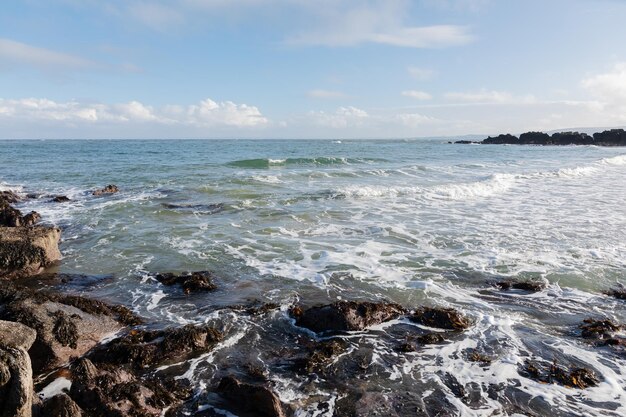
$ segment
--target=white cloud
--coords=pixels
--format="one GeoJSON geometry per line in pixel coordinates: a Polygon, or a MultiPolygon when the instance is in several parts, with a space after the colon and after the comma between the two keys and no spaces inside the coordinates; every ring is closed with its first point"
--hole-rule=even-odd
{"type": "Polygon", "coordinates": [[[515,96],[509,92],[490,90],[479,90],[481,91],[469,92],[451,92],[444,94],[444,98],[450,101],[454,101],[463,103],[482,104],[531,104],[536,102],[535,97],[531,95],[519,96],[515,96]]]}
{"type": "Polygon", "coordinates": [[[336,129],[343,129],[351,127],[357,127],[362,126],[365,121],[369,118],[369,114],[365,110],[350,106],[345,107],[339,107],[334,113],[330,113],[322,111],[312,111],[308,113],[307,118],[310,121],[319,126],[335,128],[336,129]]]}
{"type": "Polygon", "coordinates": [[[419,100],[428,100],[432,99],[432,95],[426,92],[414,90],[407,90],[400,93],[404,96],[413,98],[419,100]]]}
{"type": "Polygon", "coordinates": [[[197,104],[186,106],[173,105],[157,108],[134,101],[119,104],[81,103],[76,101],[58,102],[46,99],[27,98],[14,100],[10,99],[0,99],[0,120],[13,119],[29,122],[41,121],[77,124],[140,124],[175,125],[191,127],[227,127],[240,128],[261,127],[268,124],[269,120],[263,116],[257,107],[239,104],[228,101],[218,103],[210,99],[204,100],[197,104]]]}
{"type": "Polygon", "coordinates": [[[610,103],[626,105],[626,63],[617,63],[610,72],[596,75],[586,78],[582,82],[582,86],[591,94],[597,98],[610,103]]]}
{"type": "Polygon", "coordinates": [[[340,99],[349,97],[345,93],[338,91],[318,89],[307,91],[307,95],[312,98],[321,99],[340,99]]]}
{"type": "Polygon", "coordinates": [[[31,66],[43,71],[59,69],[83,69],[92,68],[98,66],[93,62],[83,58],[68,54],[38,47],[32,46],[27,44],[4,38],[0,38],[0,65],[12,65],[19,64],[31,66]]]}
{"type": "Polygon", "coordinates": [[[407,68],[408,73],[414,78],[417,80],[422,81],[428,80],[432,78],[435,74],[435,71],[431,69],[424,68],[412,66],[407,68]]]}

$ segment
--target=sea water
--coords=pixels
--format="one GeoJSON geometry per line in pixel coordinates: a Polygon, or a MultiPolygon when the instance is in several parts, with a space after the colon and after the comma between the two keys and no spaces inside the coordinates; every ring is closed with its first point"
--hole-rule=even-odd
{"type": "Polygon", "coordinates": [[[375,392],[397,405],[399,395],[407,406],[395,408],[398,415],[490,415],[618,416],[626,414],[626,354],[620,348],[598,347],[580,337],[578,327],[587,316],[626,322],[626,302],[603,295],[603,291],[626,282],[626,149],[583,146],[552,147],[450,144],[442,140],[96,140],[0,141],[0,187],[36,196],[17,205],[22,211],[37,210],[45,222],[61,227],[63,262],[53,271],[86,276],[66,284],[64,290],[130,306],[156,327],[190,323],[212,323],[225,332],[225,340],[209,354],[162,370],[192,383],[197,398],[187,412],[219,406],[211,391],[221,376],[259,366],[283,401],[290,403],[299,416],[332,416],[341,400],[375,392]],[[303,375],[290,371],[289,356],[298,354],[300,337],[316,338],[293,324],[286,310],[294,303],[311,305],[339,300],[389,300],[410,308],[426,305],[453,307],[473,318],[475,324],[468,332],[449,335],[443,344],[423,346],[411,353],[398,353],[396,346],[409,333],[424,330],[402,320],[343,336],[351,348],[331,365],[328,375],[303,375]],[[583,390],[541,383],[526,377],[522,369],[529,359],[594,369],[600,385],[583,390]],[[216,292],[189,295],[157,283],[151,273],[211,270],[218,276],[216,292]],[[501,292],[489,283],[504,278],[541,280],[550,285],[539,293],[501,292]],[[282,310],[262,316],[248,316],[224,307],[254,301],[280,303],[282,310]],[[490,355],[491,363],[468,362],[466,353],[475,349],[490,355]],[[95,198],[90,191],[115,183],[121,192],[95,198]],[[53,195],[66,195],[71,201],[62,204],[49,202],[53,195]]]}

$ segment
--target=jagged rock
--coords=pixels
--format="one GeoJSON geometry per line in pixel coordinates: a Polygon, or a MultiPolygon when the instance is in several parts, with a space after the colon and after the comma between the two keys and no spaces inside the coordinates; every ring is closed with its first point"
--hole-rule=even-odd
{"type": "Polygon", "coordinates": [[[15,193],[7,190],[8,191],[0,191],[0,206],[4,203],[10,204],[13,203],[20,201],[20,197],[15,193]]]}
{"type": "Polygon", "coordinates": [[[59,196],[56,196],[52,198],[51,202],[59,203],[63,202],[67,202],[71,200],[66,196],[62,195],[59,196]]]}
{"type": "Polygon", "coordinates": [[[190,391],[182,382],[163,377],[159,378],[153,377],[138,378],[135,374],[122,367],[104,365],[96,367],[89,359],[83,358],[73,364],[72,369],[73,380],[69,395],[89,416],[102,417],[148,416],[153,417],[161,416],[166,408],[179,405],[190,395],[190,391]]]}
{"type": "Polygon", "coordinates": [[[470,319],[459,312],[451,308],[442,308],[420,307],[414,314],[408,317],[410,320],[426,326],[445,329],[462,330],[469,328],[472,324],[470,319]]]}
{"type": "Polygon", "coordinates": [[[11,278],[40,273],[46,267],[61,259],[61,254],[58,247],[58,243],[60,239],[60,229],[53,227],[0,227],[0,277],[4,276],[11,278]]]}
{"type": "Polygon", "coordinates": [[[21,324],[13,322],[0,321],[0,417],[31,417],[32,413],[33,389],[32,371],[30,358],[27,352],[35,340],[36,334],[34,330],[21,324]]]}
{"type": "Polygon", "coordinates": [[[612,130],[607,130],[600,133],[593,133],[594,145],[601,146],[626,146],[626,131],[623,129],[610,129],[612,130]]]}
{"type": "Polygon", "coordinates": [[[41,410],[41,416],[68,417],[82,417],[83,413],[80,407],[66,394],[62,393],[55,396],[47,400],[44,404],[41,410]]]}
{"type": "Polygon", "coordinates": [[[231,376],[222,378],[217,389],[217,390],[226,401],[225,407],[234,412],[241,417],[286,417],[287,415],[285,406],[271,389],[263,385],[255,385],[242,382],[231,376]]]}
{"type": "Polygon", "coordinates": [[[585,133],[573,132],[557,132],[552,135],[548,144],[559,145],[589,145],[593,144],[593,138],[585,133]]]}
{"type": "Polygon", "coordinates": [[[127,334],[104,345],[100,345],[90,352],[88,356],[95,364],[128,365],[136,369],[140,369],[174,360],[181,360],[210,351],[216,343],[222,340],[222,334],[214,328],[207,325],[187,325],[181,328],[173,328],[157,331],[132,330],[127,334]]]}
{"type": "Polygon", "coordinates": [[[291,314],[296,320],[296,325],[307,328],[315,332],[338,331],[348,331],[363,330],[370,326],[382,323],[396,318],[405,312],[404,308],[397,304],[391,303],[379,303],[360,301],[339,301],[331,304],[310,308],[304,311],[298,307],[291,310],[291,314]]]}
{"type": "Polygon", "coordinates": [[[537,292],[542,290],[546,288],[546,283],[539,281],[525,281],[505,280],[494,282],[494,285],[502,290],[516,289],[531,292],[537,292]]]}
{"type": "Polygon", "coordinates": [[[510,134],[501,134],[495,137],[489,137],[483,140],[481,144],[517,144],[519,143],[519,139],[517,137],[510,134]]]}
{"type": "Polygon", "coordinates": [[[119,188],[115,185],[110,184],[105,187],[101,189],[93,191],[92,194],[94,196],[98,196],[107,194],[111,194],[119,192],[119,188]]]}
{"type": "Polygon", "coordinates": [[[213,282],[214,275],[209,271],[199,271],[195,272],[178,275],[171,273],[156,274],[155,278],[165,286],[180,285],[186,295],[194,292],[211,291],[216,289],[217,287],[213,282]]]}
{"type": "Polygon", "coordinates": [[[618,299],[626,300],[626,288],[622,287],[618,288],[616,288],[609,290],[604,294],[611,296],[612,296],[618,299]]]}
{"type": "Polygon", "coordinates": [[[624,328],[620,325],[608,319],[601,320],[597,320],[590,318],[586,318],[580,326],[581,332],[581,336],[585,338],[592,339],[606,339],[611,338],[613,334],[624,328]]]}
{"type": "Polygon", "coordinates": [[[550,141],[550,137],[547,133],[539,132],[527,132],[520,135],[519,140],[519,144],[522,144],[526,145],[530,144],[537,145],[547,145],[550,141]]]}

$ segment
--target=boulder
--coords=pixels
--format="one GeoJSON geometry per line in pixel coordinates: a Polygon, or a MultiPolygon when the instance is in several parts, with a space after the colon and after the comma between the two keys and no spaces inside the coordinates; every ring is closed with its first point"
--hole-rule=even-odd
{"type": "Polygon", "coordinates": [[[66,394],[62,393],[51,398],[46,401],[41,409],[41,416],[68,417],[82,417],[83,413],[80,407],[66,394]]]}
{"type": "Polygon", "coordinates": [[[519,140],[519,144],[528,145],[528,144],[537,145],[547,145],[550,141],[550,137],[547,133],[539,132],[527,132],[520,135],[519,140]]]}
{"type": "Polygon", "coordinates": [[[61,259],[61,254],[58,247],[58,243],[60,239],[60,229],[53,227],[0,227],[0,277],[4,276],[11,278],[36,274],[42,271],[44,268],[61,259]]]}
{"type": "Polygon", "coordinates": [[[397,318],[405,312],[404,308],[398,304],[390,303],[358,301],[338,301],[331,304],[321,306],[313,307],[303,311],[300,307],[296,307],[291,310],[291,314],[295,318],[297,326],[304,327],[316,332],[358,331],[397,318]]]}
{"type": "Polygon", "coordinates": [[[111,194],[119,192],[119,188],[115,185],[110,184],[99,190],[94,190],[92,193],[93,196],[98,196],[107,194],[111,194]]]}
{"type": "Polygon", "coordinates": [[[182,382],[164,377],[151,377],[139,378],[132,372],[122,367],[114,367],[106,365],[96,367],[89,359],[82,358],[73,364],[71,369],[73,379],[69,394],[72,400],[89,416],[98,417],[148,416],[153,417],[163,416],[166,409],[178,406],[192,393],[182,382]]]}
{"type": "Polygon", "coordinates": [[[21,324],[13,322],[0,321],[0,417],[31,417],[32,413],[33,391],[32,369],[29,355],[27,352],[35,340],[36,334],[34,330],[21,324]]]}
{"type": "Polygon", "coordinates": [[[20,198],[15,192],[6,190],[4,191],[0,191],[0,205],[3,203],[16,203],[16,202],[20,201],[20,198]]]}
{"type": "Polygon", "coordinates": [[[430,327],[457,330],[463,330],[469,328],[472,324],[470,319],[456,310],[451,308],[426,307],[418,308],[413,315],[409,316],[409,319],[414,322],[430,327]]]}
{"type": "Polygon", "coordinates": [[[137,370],[169,362],[183,360],[210,351],[223,337],[219,331],[207,325],[187,325],[181,328],[173,328],[156,331],[132,330],[127,334],[104,345],[100,345],[89,353],[88,358],[96,364],[119,365],[126,365],[137,370]]]}
{"type": "Polygon", "coordinates": [[[546,288],[546,284],[541,281],[521,280],[523,281],[509,280],[502,280],[494,283],[496,287],[502,290],[506,290],[515,289],[521,290],[529,292],[537,292],[542,290],[546,288]]]}
{"type": "Polygon", "coordinates": [[[557,132],[553,133],[548,144],[559,145],[589,145],[593,144],[593,138],[586,133],[572,132],[557,132]]]}
{"type": "Polygon", "coordinates": [[[213,282],[214,275],[209,271],[196,271],[198,272],[186,273],[179,275],[172,273],[157,274],[155,277],[160,283],[167,286],[180,285],[186,295],[190,293],[212,291],[218,287],[213,282]]]}
{"type": "Polygon", "coordinates": [[[54,301],[38,298],[25,298],[11,301],[4,307],[1,316],[27,325],[35,330],[37,334],[36,340],[30,350],[32,357],[34,371],[38,373],[53,369],[66,363],[73,357],[81,356],[98,344],[103,338],[120,330],[123,326],[112,317],[98,314],[91,314],[73,306],[54,301]]]}
{"type": "Polygon", "coordinates": [[[59,203],[63,202],[67,202],[71,200],[66,196],[62,195],[58,195],[60,196],[56,196],[51,199],[51,202],[59,203]]]}
{"type": "Polygon", "coordinates": [[[221,380],[217,389],[226,403],[224,407],[242,417],[283,417],[287,416],[286,407],[271,389],[264,385],[259,385],[244,383],[232,376],[227,376],[221,380]]]}
{"type": "Polygon", "coordinates": [[[584,389],[588,387],[597,386],[599,381],[592,370],[584,368],[566,367],[554,362],[550,364],[543,362],[536,362],[528,361],[522,371],[525,376],[543,383],[555,383],[570,388],[584,389]]]}

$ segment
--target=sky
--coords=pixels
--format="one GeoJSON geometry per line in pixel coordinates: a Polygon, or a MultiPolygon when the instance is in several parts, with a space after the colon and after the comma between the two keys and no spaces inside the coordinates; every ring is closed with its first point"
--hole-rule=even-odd
{"type": "Polygon", "coordinates": [[[589,127],[626,126],[626,0],[87,0],[14,0],[3,3],[0,13],[0,138],[402,138],[477,135],[589,127]]]}

